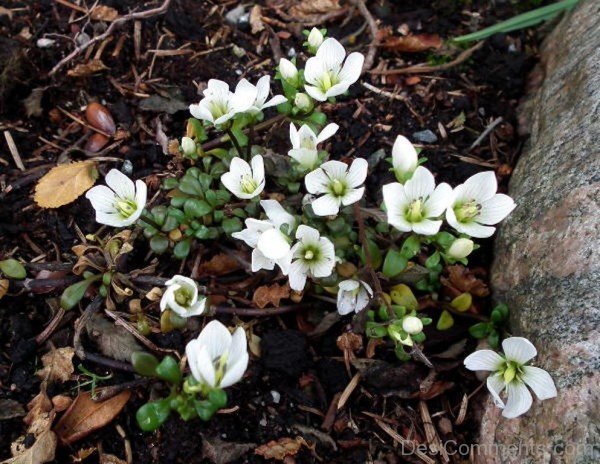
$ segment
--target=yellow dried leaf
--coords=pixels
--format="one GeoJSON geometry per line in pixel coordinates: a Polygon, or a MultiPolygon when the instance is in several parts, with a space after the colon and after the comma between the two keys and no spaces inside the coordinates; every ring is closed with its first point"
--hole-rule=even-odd
{"type": "Polygon", "coordinates": [[[260,5],[254,5],[250,12],[249,20],[252,34],[256,34],[264,30],[265,28],[262,18],[262,10],[260,5]]]}
{"type": "Polygon", "coordinates": [[[90,15],[91,19],[94,20],[104,21],[111,22],[117,19],[119,15],[118,11],[114,8],[103,5],[97,5],[92,11],[90,15]]]}
{"type": "Polygon", "coordinates": [[[296,18],[303,20],[312,19],[316,14],[316,16],[330,13],[341,9],[339,4],[339,0],[303,0],[295,2],[295,4],[290,7],[290,15],[296,18]]]}
{"type": "Polygon", "coordinates": [[[276,283],[270,286],[265,285],[257,288],[254,293],[253,298],[253,303],[258,307],[262,309],[270,304],[275,307],[280,306],[281,299],[290,298],[290,286],[286,283],[283,287],[276,283]]]}
{"type": "Polygon", "coordinates": [[[39,180],[36,186],[34,200],[41,208],[56,208],[72,202],[93,186],[98,176],[95,161],[82,161],[73,163],[56,166],[39,180]]]}
{"type": "Polygon", "coordinates": [[[302,446],[305,446],[310,449],[311,447],[305,440],[303,437],[298,436],[294,439],[287,437],[281,438],[278,440],[273,440],[256,448],[254,453],[263,457],[266,459],[273,459],[283,461],[289,456],[293,456],[297,454],[302,446]]]}
{"type": "Polygon", "coordinates": [[[64,382],[70,379],[70,377],[74,370],[72,359],[74,355],[74,350],[71,346],[62,348],[54,349],[42,356],[42,362],[44,367],[35,374],[44,381],[54,382],[52,381],[64,382]]]}
{"type": "Polygon", "coordinates": [[[0,279],[0,299],[2,299],[4,297],[8,290],[9,286],[9,280],[7,279],[0,279]]]}
{"type": "Polygon", "coordinates": [[[97,59],[92,59],[90,61],[76,65],[75,67],[67,72],[67,75],[71,77],[80,77],[85,76],[108,69],[108,68],[101,60],[97,59]]]}

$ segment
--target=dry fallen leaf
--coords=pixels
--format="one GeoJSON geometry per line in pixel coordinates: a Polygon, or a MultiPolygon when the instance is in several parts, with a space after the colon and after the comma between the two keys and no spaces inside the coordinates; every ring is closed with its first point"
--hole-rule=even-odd
{"type": "Polygon", "coordinates": [[[111,454],[101,454],[99,459],[100,463],[101,464],[127,464],[127,461],[121,459],[111,454]]]}
{"type": "Polygon", "coordinates": [[[240,269],[240,264],[233,258],[227,254],[222,253],[214,256],[208,261],[203,263],[199,266],[198,273],[199,277],[212,276],[219,276],[233,272],[240,269]]]}
{"type": "Polygon", "coordinates": [[[262,10],[260,5],[254,5],[250,12],[249,21],[251,28],[252,35],[264,30],[265,28],[262,19],[262,10]]]}
{"type": "Polygon", "coordinates": [[[87,62],[78,64],[72,69],[67,72],[67,75],[71,77],[80,77],[85,76],[108,69],[108,68],[101,60],[97,59],[92,59],[87,62]]]}
{"type": "Polygon", "coordinates": [[[253,443],[244,443],[226,442],[217,437],[211,437],[202,435],[202,457],[209,460],[212,464],[226,464],[239,459],[247,454],[251,450],[257,446],[253,443]]]}
{"type": "Polygon", "coordinates": [[[93,447],[86,447],[88,448],[83,448],[78,450],[75,454],[71,456],[71,458],[74,464],[83,462],[93,454],[96,452],[97,448],[93,447]]]}
{"type": "Polygon", "coordinates": [[[294,439],[287,437],[282,438],[278,440],[273,440],[265,444],[258,447],[254,450],[254,453],[263,457],[266,459],[274,459],[282,461],[288,456],[293,456],[297,454],[302,446],[305,446],[310,449],[311,448],[303,437],[298,436],[294,439]]]}
{"type": "Polygon", "coordinates": [[[443,277],[440,279],[443,285],[452,289],[457,289],[461,293],[470,293],[474,296],[479,297],[485,297],[489,295],[489,289],[485,283],[475,276],[473,272],[461,265],[453,265],[446,268],[448,272],[448,278],[443,277]]]}
{"type": "Polygon", "coordinates": [[[12,450],[18,453],[12,458],[5,460],[0,464],[42,464],[54,460],[57,443],[56,435],[50,430],[46,430],[37,436],[34,443],[28,448],[23,441],[26,439],[29,441],[28,436],[20,437],[24,440],[19,444],[12,443],[16,446],[12,450]],[[23,452],[19,453],[19,449],[23,452]]]}
{"type": "Polygon", "coordinates": [[[6,294],[8,290],[9,286],[9,280],[7,279],[0,279],[0,299],[2,299],[6,294]]]}
{"type": "Polygon", "coordinates": [[[25,415],[25,411],[22,405],[18,402],[14,400],[8,399],[0,399],[0,420],[12,419],[17,417],[21,417],[25,415]]]}
{"type": "Polygon", "coordinates": [[[276,283],[269,286],[265,285],[257,288],[254,293],[252,302],[258,307],[262,309],[270,304],[275,307],[279,307],[281,299],[289,298],[290,294],[290,288],[287,282],[283,287],[276,283]]]}
{"type": "Polygon", "coordinates": [[[86,330],[89,336],[98,346],[100,352],[110,358],[125,361],[130,361],[132,353],[143,350],[133,335],[129,333],[126,329],[111,322],[99,315],[96,315],[90,319],[86,325],[86,330]]]}
{"type": "Polygon", "coordinates": [[[98,176],[95,161],[81,161],[75,163],[59,165],[52,169],[38,181],[35,190],[34,200],[41,208],[56,208],[72,202],[93,186],[98,176]]]}
{"type": "Polygon", "coordinates": [[[62,348],[54,349],[42,356],[43,368],[36,372],[36,374],[42,381],[63,383],[69,380],[74,370],[72,359],[74,355],[74,349],[71,347],[66,347],[62,348]]]}
{"type": "Polygon", "coordinates": [[[442,46],[443,42],[440,36],[436,34],[417,34],[419,35],[396,36],[387,36],[380,44],[380,46],[389,50],[397,52],[402,52],[413,53],[426,51],[432,49],[437,49],[442,46]]]}
{"type": "Polygon", "coordinates": [[[79,394],[69,408],[56,424],[55,431],[62,443],[68,445],[86,436],[90,433],[105,426],[113,420],[121,411],[131,396],[131,392],[127,390],[105,401],[99,402],[92,401],[90,392],[83,392],[79,394]]]}
{"type": "Polygon", "coordinates": [[[103,5],[98,5],[94,7],[89,17],[93,20],[112,22],[119,17],[118,11],[114,8],[103,5]]]}
{"type": "Polygon", "coordinates": [[[301,20],[313,20],[315,16],[326,14],[340,9],[339,0],[304,0],[300,1],[296,1],[294,5],[291,6],[289,11],[291,16],[301,20]]]}
{"type": "Polygon", "coordinates": [[[64,395],[57,395],[52,398],[52,405],[53,405],[56,412],[61,412],[66,410],[72,404],[73,400],[71,397],[64,395]]]}

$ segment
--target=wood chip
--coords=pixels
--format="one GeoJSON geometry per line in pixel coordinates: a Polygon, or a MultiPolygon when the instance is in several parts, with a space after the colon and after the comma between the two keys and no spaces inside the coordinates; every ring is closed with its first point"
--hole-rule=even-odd
{"type": "Polygon", "coordinates": [[[3,132],[10,152],[16,165],[21,171],[25,171],[25,167],[23,163],[18,150],[10,132],[7,130],[3,132]]]}
{"type": "Polygon", "coordinates": [[[358,385],[360,381],[361,377],[360,373],[356,373],[346,387],[342,393],[338,402],[337,407],[338,411],[343,408],[346,403],[355,389],[358,385]]]}

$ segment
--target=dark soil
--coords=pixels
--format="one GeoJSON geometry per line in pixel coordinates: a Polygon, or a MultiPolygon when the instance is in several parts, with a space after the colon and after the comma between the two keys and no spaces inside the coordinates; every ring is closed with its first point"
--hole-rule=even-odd
{"type": "MultiPolygon", "coordinates": [[[[169,138],[179,138],[185,129],[187,110],[168,114],[139,108],[146,97],[176,95],[185,104],[199,100],[197,86],[214,77],[233,83],[243,76],[254,78],[273,71],[272,47],[251,33],[248,24],[232,27],[222,18],[237,2],[175,0],[167,15],[142,21],[141,57],[135,58],[132,24],[125,25],[107,45],[102,57],[109,70],[76,79],[65,74],[73,63],[49,79],[46,73],[73,47],[70,38],[85,21],[69,24],[71,9],[51,0],[9,1],[14,16],[0,15],[0,127],[11,132],[27,170],[18,171],[3,140],[0,170],[0,256],[12,254],[26,260],[74,262],[70,248],[79,242],[77,227],[84,235],[98,230],[89,203],[84,198],[56,210],[42,210],[31,201],[34,182],[67,153],[74,161],[86,158],[80,150],[67,151],[85,132],[57,108],[79,115],[90,99],[107,105],[120,128],[129,132],[127,141],[108,155],[132,162],[134,177],[150,179],[149,197],[156,192],[153,175],[178,169],[162,151],[154,135],[158,122],[169,138]],[[174,50],[186,44],[194,53],[213,50],[190,61],[190,55],[157,57],[149,75],[153,49],[174,50]],[[43,89],[39,116],[26,116],[23,103],[34,89],[43,89]],[[53,48],[38,48],[34,43],[45,34],[57,34],[53,48]],[[246,51],[240,59],[231,52],[230,43],[246,51]],[[120,53],[113,54],[118,39],[125,36],[120,53]],[[31,38],[23,38],[23,28],[28,28],[31,38]]],[[[149,388],[139,388],[115,422],[69,447],[59,447],[55,463],[70,463],[77,450],[102,443],[104,451],[124,458],[124,443],[114,424],[122,425],[131,444],[135,463],[203,463],[203,444],[216,441],[262,444],[274,439],[298,436],[297,425],[318,431],[311,438],[317,445],[315,452],[303,447],[294,462],[362,463],[367,462],[413,462],[413,458],[399,458],[391,440],[364,411],[389,418],[402,436],[424,437],[417,405],[420,386],[429,370],[417,361],[401,365],[382,346],[376,353],[389,364],[369,369],[345,407],[335,415],[327,413],[334,396],[344,390],[350,379],[335,339],[349,328],[349,318],[337,323],[323,337],[308,339],[306,326],[314,326],[313,313],[332,309],[326,303],[317,303],[309,313],[260,319],[254,329],[262,339],[263,359],[252,361],[245,380],[229,390],[230,404],[240,409],[227,414],[218,414],[208,425],[197,419],[186,423],[174,417],[157,434],[142,434],[135,423],[135,410],[148,400],[149,388]],[[319,438],[321,432],[331,435],[335,443],[319,438]]],[[[325,107],[330,119],[342,125],[329,149],[335,158],[369,156],[381,148],[389,152],[395,137],[431,129],[439,140],[422,146],[430,168],[439,180],[456,185],[482,169],[494,169],[505,182],[518,156],[522,141],[517,134],[516,107],[525,90],[527,73],[534,63],[538,38],[531,31],[494,36],[466,62],[445,72],[420,75],[417,83],[412,75],[382,78],[366,73],[363,80],[388,91],[401,90],[408,98],[408,103],[375,94],[356,83],[349,96],[325,107]],[[501,116],[504,121],[476,147],[468,149],[491,121],[501,116]],[[463,114],[463,128],[454,132],[448,124],[463,114]],[[447,138],[440,135],[439,126],[446,128],[447,138]]],[[[10,398],[25,405],[39,392],[39,381],[34,374],[48,345],[37,346],[35,339],[52,317],[60,289],[31,297],[13,288],[0,304],[0,399],[10,398]]],[[[376,0],[368,4],[375,17],[394,30],[405,23],[413,33],[436,33],[445,38],[467,33],[465,9],[484,18],[479,28],[517,14],[513,2],[438,0],[433,2],[376,0]]],[[[428,401],[430,413],[445,411],[445,417],[455,417],[464,394],[471,394],[480,383],[460,367],[460,359],[434,361],[441,393],[428,401]]],[[[466,329],[473,321],[460,319],[451,331],[428,334],[427,354],[430,358],[455,342],[467,338],[466,329]]],[[[380,50],[375,63],[387,62],[389,70],[429,60],[433,53],[404,54],[380,50]]],[[[20,418],[0,422],[0,460],[10,457],[9,444],[26,430],[20,418]]],[[[444,436],[458,443],[473,443],[478,416],[472,407],[463,425],[455,426],[444,436]]],[[[156,344],[181,351],[197,331],[151,336],[156,344]]],[[[341,20],[327,24],[330,36],[343,38],[359,29],[365,20],[357,14],[341,27],[341,20]]],[[[48,341],[57,347],[72,345],[74,310],[48,341]]],[[[106,385],[133,380],[133,375],[86,362],[85,366],[101,375],[112,374],[106,385]]],[[[302,49],[301,26],[289,23],[290,38],[280,37],[282,51],[302,49]]],[[[379,202],[380,185],[391,177],[382,163],[368,185],[372,202],[379,202]]],[[[271,146],[287,147],[287,126],[275,126],[263,134],[271,146]]],[[[470,264],[480,267],[483,276],[491,261],[490,243],[484,243],[470,264]]],[[[145,8],[139,1],[102,1],[124,13],[134,7],[145,8]]],[[[76,381],[53,387],[49,394],[75,394],[76,381]]],[[[158,271],[164,277],[177,272],[180,262],[162,263],[158,271]]],[[[353,47],[365,53],[370,37],[363,31],[353,47]]],[[[250,450],[235,462],[264,462],[250,450]]],[[[104,172],[122,163],[106,162],[101,165],[104,172]]],[[[265,6],[262,14],[285,21],[265,6]]],[[[481,300],[482,313],[489,311],[489,301],[481,300]]],[[[98,463],[97,453],[83,462],[98,463]]],[[[97,20],[85,31],[92,36],[97,20]]],[[[278,24],[274,31],[286,31],[278,24]]]]}

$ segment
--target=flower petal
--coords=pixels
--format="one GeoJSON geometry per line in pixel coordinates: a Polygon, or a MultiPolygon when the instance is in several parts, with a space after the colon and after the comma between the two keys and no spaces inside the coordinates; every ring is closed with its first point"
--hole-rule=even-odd
{"type": "Polygon", "coordinates": [[[269,270],[273,270],[275,266],[275,262],[268,258],[266,258],[258,248],[255,248],[252,253],[251,268],[252,272],[256,272],[262,269],[269,270]]]}
{"type": "Polygon", "coordinates": [[[420,198],[424,200],[434,192],[435,186],[435,182],[433,174],[426,168],[420,165],[415,171],[412,177],[404,185],[405,193],[407,198],[412,201],[420,198]]]}
{"type": "Polygon", "coordinates": [[[305,89],[307,94],[314,99],[322,102],[326,101],[328,97],[318,88],[317,87],[306,84],[305,85],[305,89]]]}
{"type": "Polygon", "coordinates": [[[516,206],[516,205],[512,198],[507,195],[501,194],[497,194],[488,200],[484,201],[481,205],[481,210],[476,218],[477,222],[488,225],[494,225],[500,222],[512,212],[516,206]]]}
{"type": "Polygon", "coordinates": [[[348,190],[344,196],[342,198],[342,204],[345,206],[356,203],[357,202],[363,197],[365,189],[365,187],[360,187],[362,188],[348,190]]]}
{"type": "Polygon", "coordinates": [[[236,177],[238,177],[238,180],[245,176],[252,176],[252,169],[250,165],[246,161],[240,157],[235,157],[231,160],[230,167],[230,172],[236,177]]]}
{"type": "Polygon", "coordinates": [[[534,392],[539,399],[543,400],[555,397],[557,396],[557,392],[556,387],[552,378],[548,372],[540,368],[531,366],[523,366],[524,374],[522,379],[534,392]]]}
{"type": "Polygon", "coordinates": [[[315,149],[300,148],[298,149],[292,149],[288,151],[288,155],[295,160],[302,166],[308,169],[313,169],[318,159],[318,151],[315,149]]]}
{"type": "Polygon", "coordinates": [[[298,131],[293,123],[290,123],[290,141],[292,145],[293,148],[299,148],[300,146],[300,136],[298,131]]]}
{"type": "Polygon", "coordinates": [[[291,228],[295,224],[295,220],[294,216],[287,212],[281,204],[276,200],[269,199],[267,200],[262,200],[260,204],[270,221],[278,228],[285,224],[287,224],[291,228]]]}
{"type": "Polygon", "coordinates": [[[452,190],[451,186],[445,183],[440,183],[426,201],[424,206],[427,217],[432,218],[440,216],[448,207],[452,201],[452,190]]]}
{"type": "Polygon", "coordinates": [[[290,245],[283,233],[278,229],[272,228],[263,233],[258,240],[257,247],[266,258],[273,260],[278,260],[290,253],[290,245]]]}
{"type": "Polygon", "coordinates": [[[321,143],[333,136],[337,132],[339,128],[338,124],[335,123],[331,123],[326,126],[323,129],[319,134],[316,139],[317,143],[321,143]]]}
{"type": "Polygon", "coordinates": [[[364,63],[364,55],[357,52],[352,52],[346,59],[343,66],[342,70],[340,71],[339,78],[348,84],[352,84],[356,82],[359,78],[362,72],[362,68],[364,63]]]}
{"type": "Polygon", "coordinates": [[[249,356],[247,352],[244,352],[236,362],[227,368],[223,377],[220,383],[220,388],[226,388],[238,382],[242,379],[247,367],[249,359],[249,356]]]}
{"type": "Polygon", "coordinates": [[[339,214],[340,200],[332,195],[328,193],[312,201],[311,205],[314,213],[318,216],[333,216],[339,214]]]}
{"type": "Polygon", "coordinates": [[[350,188],[356,188],[362,185],[365,181],[367,176],[368,170],[368,163],[365,159],[361,158],[356,158],[352,163],[347,173],[346,178],[350,188]]]}
{"type": "Polygon", "coordinates": [[[310,226],[304,225],[300,225],[297,230],[295,235],[298,240],[301,240],[303,244],[318,244],[320,237],[319,231],[310,226]]]}
{"type": "Polygon", "coordinates": [[[264,163],[262,155],[255,155],[251,160],[252,176],[255,182],[259,183],[264,182],[265,178],[264,163]]]}
{"type": "Polygon", "coordinates": [[[206,325],[197,338],[201,344],[206,347],[212,361],[213,360],[219,358],[230,346],[232,337],[226,326],[216,320],[213,320],[206,325]]]}
{"type": "Polygon", "coordinates": [[[204,120],[212,122],[214,121],[214,117],[210,111],[205,105],[201,104],[193,104],[189,106],[189,110],[192,116],[200,120],[204,120]]]}
{"type": "Polygon", "coordinates": [[[394,143],[392,150],[392,162],[394,170],[401,174],[412,172],[417,168],[418,162],[418,155],[416,150],[410,141],[405,137],[401,135],[398,135],[394,143]]]}
{"type": "Polygon", "coordinates": [[[270,75],[264,75],[257,81],[256,88],[257,93],[255,102],[255,106],[260,109],[265,103],[269,95],[270,87],[270,75]]]}
{"type": "Polygon", "coordinates": [[[192,363],[190,363],[190,368],[194,376],[199,382],[207,384],[212,387],[216,387],[216,374],[214,364],[207,346],[200,344],[197,352],[194,359],[195,370],[198,377],[194,374],[194,370],[192,370],[192,363]]]}
{"type": "Polygon", "coordinates": [[[230,171],[225,173],[221,177],[221,182],[226,188],[228,190],[237,197],[240,198],[248,194],[242,191],[240,180],[240,177],[230,171]]]}
{"type": "Polygon", "coordinates": [[[321,165],[321,169],[325,172],[330,179],[338,179],[342,180],[346,178],[348,168],[348,164],[335,160],[325,162],[321,165]]]}
{"type": "Polygon", "coordinates": [[[511,337],[504,340],[503,339],[502,346],[506,359],[510,361],[514,361],[520,364],[524,364],[529,361],[537,355],[537,351],[534,345],[528,340],[522,337],[511,337]]]}
{"type": "Polygon", "coordinates": [[[302,291],[304,288],[306,283],[308,267],[306,265],[302,260],[295,260],[291,265],[289,271],[289,283],[291,288],[296,291],[302,291]]]}
{"type": "Polygon", "coordinates": [[[499,369],[504,361],[504,360],[499,354],[494,351],[485,349],[474,352],[465,358],[464,364],[467,369],[474,371],[495,371],[499,369]]]}
{"type": "Polygon", "coordinates": [[[523,414],[529,410],[532,404],[532,398],[531,394],[524,383],[513,381],[506,386],[508,399],[507,400],[506,406],[502,414],[505,418],[515,418],[523,414]]]}
{"type": "Polygon", "coordinates": [[[496,406],[503,409],[505,405],[504,401],[501,399],[500,395],[505,386],[505,383],[501,374],[493,374],[488,377],[486,383],[488,389],[492,395],[492,398],[496,406]]]}
{"type": "Polygon", "coordinates": [[[327,69],[334,69],[340,66],[346,56],[346,52],[342,44],[333,38],[326,38],[317,50],[316,57],[317,59],[323,62],[327,69]]]}
{"type": "Polygon", "coordinates": [[[281,95],[276,95],[272,97],[272,98],[262,105],[262,109],[264,109],[282,104],[283,103],[287,102],[287,98],[285,96],[281,95]]]}
{"type": "Polygon", "coordinates": [[[105,181],[108,187],[112,189],[120,198],[125,199],[133,200],[135,197],[135,189],[134,182],[128,177],[117,169],[111,169],[105,177],[105,181]]]}
{"type": "Polygon", "coordinates": [[[461,194],[459,200],[463,200],[467,201],[474,200],[481,203],[493,197],[497,190],[496,174],[492,171],[486,171],[474,175],[467,179],[463,185],[463,189],[461,189],[461,194]]]}
{"type": "Polygon", "coordinates": [[[308,192],[315,194],[325,193],[328,191],[328,187],[330,180],[329,178],[323,169],[319,168],[312,171],[305,176],[305,186],[308,192]]]}
{"type": "Polygon", "coordinates": [[[440,228],[442,224],[441,220],[434,221],[434,220],[423,219],[420,222],[412,223],[412,229],[415,233],[423,235],[434,235],[438,233],[440,228]]]}
{"type": "Polygon", "coordinates": [[[98,212],[112,213],[116,213],[115,204],[117,199],[114,191],[104,185],[99,185],[89,189],[85,196],[92,203],[92,207],[98,212]]]}
{"type": "Polygon", "coordinates": [[[233,334],[229,351],[229,358],[228,356],[227,366],[236,362],[240,359],[244,353],[247,353],[247,339],[245,331],[242,327],[237,327],[233,334]]]}
{"type": "Polygon", "coordinates": [[[451,207],[446,210],[446,219],[449,224],[456,230],[461,233],[468,235],[475,238],[487,238],[493,235],[495,231],[495,227],[484,226],[479,224],[475,222],[468,222],[462,223],[457,221],[453,210],[451,207]]]}
{"type": "Polygon", "coordinates": [[[188,363],[190,369],[193,376],[196,380],[201,381],[202,379],[200,372],[198,368],[198,355],[202,347],[197,339],[193,339],[187,344],[185,349],[188,363]]]}

